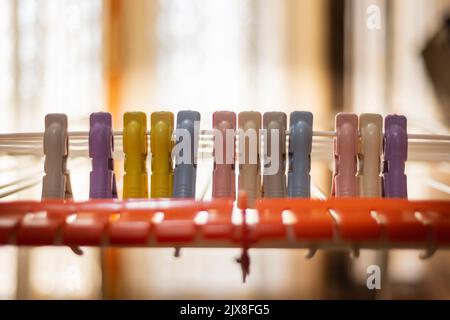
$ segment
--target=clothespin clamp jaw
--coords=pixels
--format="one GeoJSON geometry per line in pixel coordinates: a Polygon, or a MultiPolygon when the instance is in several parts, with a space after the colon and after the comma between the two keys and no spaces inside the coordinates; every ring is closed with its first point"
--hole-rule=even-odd
{"type": "Polygon", "coordinates": [[[359,129],[361,140],[359,152],[358,156],[359,160],[359,169],[358,176],[361,196],[365,197],[378,198],[382,197],[381,166],[381,159],[383,151],[383,119],[381,115],[377,114],[370,114],[361,114],[359,121],[359,129]]]}
{"type": "Polygon", "coordinates": [[[173,198],[195,198],[196,186],[197,155],[199,136],[199,131],[200,113],[195,111],[180,111],[177,115],[176,146],[174,150],[181,146],[181,151],[175,153],[175,159],[176,161],[174,173],[173,192],[173,198]],[[189,155],[185,154],[186,151],[189,155]],[[189,141],[185,141],[186,138],[189,141]]]}
{"type": "Polygon", "coordinates": [[[172,194],[173,182],[173,170],[171,152],[172,154],[173,143],[172,138],[174,123],[174,115],[170,112],[164,112],[153,112],[151,115],[151,140],[150,138],[152,159],[151,166],[152,170],[151,181],[151,198],[170,198],[172,194]]]}
{"type": "Polygon", "coordinates": [[[286,136],[287,118],[285,113],[281,112],[266,112],[263,117],[263,126],[265,133],[264,149],[265,151],[264,156],[263,197],[270,198],[285,198],[287,193],[285,168],[286,164],[286,136]]]}
{"type": "Polygon", "coordinates": [[[238,188],[240,192],[245,192],[247,196],[248,208],[254,208],[255,200],[261,197],[260,153],[260,134],[262,118],[261,113],[251,111],[249,112],[240,112],[238,116],[239,138],[239,169],[238,188]]]}
{"type": "Polygon", "coordinates": [[[408,142],[407,129],[407,121],[406,117],[398,115],[388,115],[385,119],[384,151],[383,174],[383,189],[384,197],[391,198],[407,198],[407,177],[405,174],[405,163],[407,160],[408,142]]]}
{"type": "Polygon", "coordinates": [[[112,118],[110,113],[102,112],[90,114],[89,148],[89,156],[92,160],[92,170],[90,173],[90,199],[104,199],[117,198],[116,179],[115,180],[113,155],[114,149],[114,136],[112,128],[112,118]]]}
{"type": "Polygon", "coordinates": [[[336,137],[334,139],[335,172],[334,173],[332,183],[332,196],[339,197],[357,197],[359,193],[358,189],[357,172],[357,161],[359,137],[358,134],[358,119],[357,115],[349,113],[340,113],[336,115],[335,122],[336,137]]]}
{"type": "Polygon", "coordinates": [[[147,121],[146,114],[142,112],[126,112],[124,115],[123,140],[123,149],[125,157],[124,164],[123,191],[123,199],[136,198],[148,198],[148,181],[146,165],[146,161],[148,149],[147,132],[147,121]]]}
{"type": "Polygon", "coordinates": [[[213,179],[212,198],[236,198],[235,183],[235,142],[236,120],[236,115],[234,112],[222,111],[213,113],[214,145],[214,160],[213,179]]]}
{"type": "Polygon", "coordinates": [[[67,168],[67,160],[69,152],[69,144],[67,127],[68,123],[67,116],[64,114],[47,114],[45,118],[45,129],[43,141],[43,146],[45,158],[45,162],[44,166],[45,174],[43,178],[42,193],[42,199],[72,199],[72,192],[70,180],[70,174],[67,168]]]}
{"type": "Polygon", "coordinates": [[[313,114],[309,112],[302,112],[296,111],[291,113],[290,118],[289,160],[288,183],[288,196],[294,198],[310,198],[310,179],[312,143],[313,131],[313,114]]]}

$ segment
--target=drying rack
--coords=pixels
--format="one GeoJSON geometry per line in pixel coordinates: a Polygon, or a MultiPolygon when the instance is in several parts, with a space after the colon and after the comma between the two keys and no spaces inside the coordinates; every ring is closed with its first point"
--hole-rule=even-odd
{"type": "MultiPolygon", "coordinates": [[[[450,201],[412,201],[396,199],[294,199],[259,199],[253,209],[248,208],[245,193],[239,193],[237,201],[230,199],[217,199],[209,201],[166,199],[118,200],[93,200],[82,202],[60,200],[0,202],[0,245],[37,246],[69,246],[77,253],[82,253],[80,246],[119,247],[172,247],[178,249],[185,247],[227,247],[242,248],[240,261],[244,277],[248,274],[250,262],[248,252],[249,248],[308,248],[307,258],[311,258],[320,249],[346,250],[358,257],[360,249],[422,249],[421,258],[429,258],[437,249],[450,249],[450,201]]],[[[450,136],[424,135],[410,135],[409,140],[408,161],[450,161],[450,136]]],[[[42,133],[0,134],[0,154],[42,156],[42,133]]],[[[315,160],[331,160],[334,132],[314,132],[312,155],[315,160]]],[[[70,132],[70,157],[86,157],[88,132],[70,132]]],[[[208,156],[212,155],[212,134],[204,129],[200,136],[199,153],[208,156]]],[[[121,132],[115,132],[115,156],[121,158],[121,132]]]]}

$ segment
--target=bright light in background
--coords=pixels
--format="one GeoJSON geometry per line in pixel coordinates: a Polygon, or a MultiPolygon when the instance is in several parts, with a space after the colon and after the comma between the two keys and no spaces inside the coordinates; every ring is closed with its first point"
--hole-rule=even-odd
{"type": "Polygon", "coordinates": [[[401,282],[409,284],[413,284],[420,281],[425,276],[426,270],[426,263],[422,260],[419,259],[419,251],[413,250],[407,250],[401,251],[397,250],[390,258],[391,260],[389,264],[389,275],[392,281],[397,282],[401,282]]]}
{"type": "Polygon", "coordinates": [[[9,299],[13,299],[16,297],[17,283],[17,248],[7,246],[9,247],[2,247],[0,250],[0,300],[9,299]]]}
{"type": "Polygon", "coordinates": [[[244,0],[224,0],[214,1],[192,0],[163,0],[159,2],[160,9],[157,32],[159,41],[158,63],[159,101],[161,105],[172,106],[179,109],[192,107],[199,111],[209,125],[213,109],[222,107],[231,110],[239,111],[242,107],[252,105],[254,98],[255,86],[251,75],[253,59],[252,50],[254,45],[252,5],[252,1],[244,0]]]}
{"type": "Polygon", "coordinates": [[[351,30],[352,46],[350,55],[352,67],[346,66],[349,74],[348,80],[351,90],[348,103],[346,105],[347,111],[359,113],[370,112],[384,113],[386,106],[386,71],[385,66],[388,58],[386,52],[386,0],[359,0],[351,2],[352,10],[351,23],[353,24],[351,30]],[[366,10],[370,7],[375,5],[381,12],[381,29],[369,29],[367,26],[367,21],[370,17],[366,10]]]}
{"type": "Polygon", "coordinates": [[[11,128],[12,121],[5,115],[10,114],[13,89],[13,75],[12,70],[13,66],[12,59],[12,21],[10,13],[12,10],[12,1],[0,1],[0,58],[0,81],[0,110],[2,113],[2,117],[0,117],[0,131],[4,132],[8,132],[11,128]]]}
{"type": "Polygon", "coordinates": [[[0,14],[6,19],[0,19],[0,33],[2,38],[0,66],[3,76],[1,81],[11,81],[8,85],[0,86],[1,90],[9,88],[7,93],[1,92],[0,96],[11,97],[10,101],[0,101],[11,110],[11,120],[16,120],[14,131],[40,131],[44,123],[35,119],[43,119],[46,113],[57,112],[67,113],[71,122],[80,117],[84,117],[94,110],[102,109],[104,101],[102,64],[102,0],[21,0],[19,1],[1,1],[0,14]],[[13,47],[13,38],[18,42],[13,47]],[[11,21],[17,21],[14,27],[11,21]]]}
{"type": "MultiPolygon", "coordinates": [[[[42,131],[44,127],[44,117],[46,113],[57,112],[67,113],[69,120],[69,130],[87,130],[88,126],[87,116],[90,112],[102,110],[104,101],[102,61],[102,0],[1,0],[0,5],[0,107],[2,114],[0,118],[1,131],[7,132],[32,131],[42,131]]],[[[77,257],[69,248],[49,248],[21,249],[0,248],[0,297],[9,298],[39,298],[44,296],[48,298],[98,298],[100,293],[101,272],[99,268],[99,249],[86,249],[83,257],[77,257]],[[18,262],[20,267],[17,275],[18,262]]],[[[89,169],[90,163],[87,158],[83,166],[75,166],[71,158],[68,163],[75,199],[84,200],[88,199],[89,169]]],[[[36,169],[43,168],[43,164],[37,159],[17,162],[15,157],[16,168],[0,171],[0,176],[12,181],[36,169]]],[[[7,199],[41,199],[41,184],[34,188],[13,195],[7,199]]],[[[0,164],[7,164],[7,157],[2,157],[0,164]]],[[[37,172],[37,177],[43,173],[37,172]]]]}
{"type": "Polygon", "coordinates": [[[61,248],[41,248],[33,249],[30,253],[30,259],[31,263],[30,268],[30,284],[35,296],[40,298],[81,299],[94,298],[99,297],[102,277],[99,260],[98,250],[89,250],[83,249],[83,256],[77,256],[66,246],[61,248]]]}
{"type": "MultiPolygon", "coordinates": [[[[8,116],[12,114],[12,108],[11,103],[13,95],[13,85],[14,81],[13,76],[12,49],[13,51],[12,32],[12,19],[11,13],[13,8],[12,1],[0,1],[0,87],[0,112],[2,112],[0,119],[0,132],[7,132],[11,130],[13,123],[13,118],[8,116]]],[[[17,282],[17,248],[11,247],[0,247],[0,299],[14,299],[16,296],[17,282]]],[[[14,174],[10,168],[15,168],[15,161],[9,157],[0,157],[1,173],[2,181],[8,181],[4,178],[9,178],[14,174]]]]}

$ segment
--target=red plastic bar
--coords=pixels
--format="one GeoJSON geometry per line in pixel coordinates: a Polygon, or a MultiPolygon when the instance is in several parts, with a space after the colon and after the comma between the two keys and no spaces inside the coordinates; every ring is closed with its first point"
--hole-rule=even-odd
{"type": "Polygon", "coordinates": [[[258,214],[258,223],[234,224],[231,217],[236,209],[231,199],[218,199],[210,201],[150,199],[140,200],[93,200],[85,202],[74,202],[59,200],[4,202],[0,203],[0,245],[8,244],[33,246],[52,245],[83,246],[179,246],[223,246],[238,247],[244,245],[266,247],[303,247],[295,243],[326,244],[350,243],[360,245],[371,243],[373,247],[394,245],[426,248],[430,243],[438,247],[450,248],[450,201],[411,201],[400,199],[332,199],[324,201],[305,199],[261,199],[257,201],[255,209],[258,214]],[[198,222],[194,219],[201,211],[206,216],[203,222],[198,222]],[[284,212],[289,212],[294,219],[288,223],[284,218],[284,212]]]}

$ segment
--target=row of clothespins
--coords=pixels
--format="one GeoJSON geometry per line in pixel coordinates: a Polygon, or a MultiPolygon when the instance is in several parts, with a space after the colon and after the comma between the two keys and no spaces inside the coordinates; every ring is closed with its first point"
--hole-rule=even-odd
{"type": "MultiPolygon", "coordinates": [[[[258,112],[240,112],[238,118],[234,112],[222,111],[214,113],[212,121],[213,128],[222,135],[222,139],[214,139],[214,162],[212,192],[213,198],[235,198],[236,181],[235,160],[236,141],[245,154],[256,152],[256,163],[250,161],[251,156],[240,158],[239,165],[238,190],[246,191],[251,207],[257,198],[310,197],[310,174],[313,131],[313,115],[309,112],[292,111],[288,129],[286,113],[270,112],[262,114],[258,112]],[[271,131],[279,131],[279,148],[274,148],[272,143],[266,141],[265,152],[270,155],[277,153],[280,164],[274,173],[260,175],[260,129],[267,131],[269,137],[271,131]],[[250,131],[257,132],[257,150],[251,150],[247,141],[250,131]],[[236,133],[239,129],[243,134],[227,135],[229,129],[236,133]],[[288,152],[286,156],[286,131],[289,139],[288,152]],[[217,157],[230,157],[231,163],[217,157]],[[288,158],[288,171],[286,176],[286,160],[288,158]]],[[[332,195],[336,197],[374,197],[407,198],[407,191],[405,169],[408,145],[407,122],[404,116],[390,115],[385,118],[383,131],[383,118],[376,114],[361,114],[340,113],[336,116],[334,144],[335,169],[332,184],[332,195]]],[[[199,133],[196,127],[200,120],[200,113],[193,111],[179,111],[177,117],[174,144],[174,115],[169,112],[152,112],[151,117],[150,139],[151,151],[151,198],[194,198],[196,187],[196,157],[199,133]],[[186,155],[175,154],[175,164],[172,163],[172,150],[185,139],[190,139],[190,161],[183,161],[186,155]]],[[[67,121],[67,116],[63,114],[48,114],[45,119],[44,147],[45,165],[42,194],[42,199],[71,199],[70,177],[66,165],[69,151],[67,121]]],[[[148,149],[146,113],[141,112],[126,112],[123,118],[123,150],[124,154],[123,199],[148,198],[148,179],[146,165],[148,149]]],[[[118,198],[113,163],[114,135],[112,127],[112,119],[109,113],[100,112],[91,114],[89,136],[89,155],[92,160],[92,170],[90,174],[90,198],[118,198]]]]}

